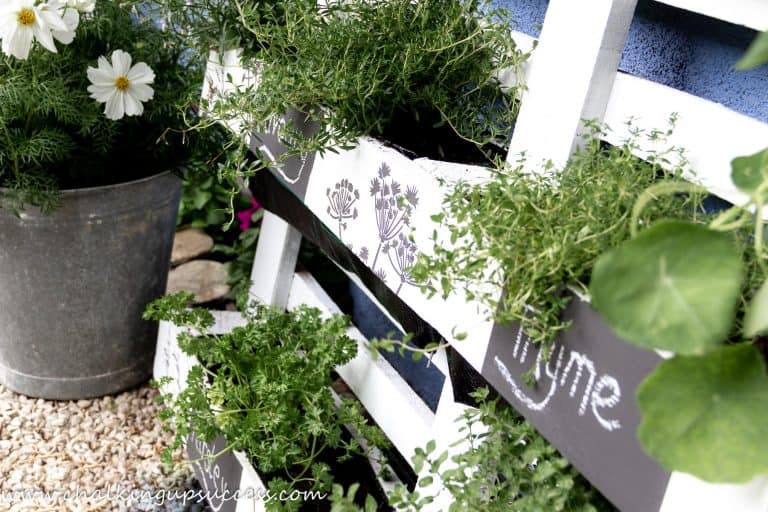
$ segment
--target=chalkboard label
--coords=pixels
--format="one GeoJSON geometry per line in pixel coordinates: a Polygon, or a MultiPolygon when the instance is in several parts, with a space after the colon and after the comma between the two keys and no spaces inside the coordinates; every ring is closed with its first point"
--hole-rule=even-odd
{"type": "Polygon", "coordinates": [[[211,455],[221,452],[227,445],[225,439],[219,435],[212,443],[205,442],[193,435],[189,435],[187,445],[188,460],[193,461],[194,471],[202,490],[208,498],[209,507],[215,512],[235,512],[237,505],[236,499],[240,486],[243,469],[236,457],[230,450],[212,459],[211,455]]]}
{"type": "Polygon", "coordinates": [[[532,344],[517,325],[509,327],[495,326],[481,373],[511,405],[522,414],[589,480],[610,500],[624,512],[645,512],[659,510],[670,475],[643,452],[636,438],[639,415],[635,402],[635,391],[640,382],[653,370],[661,359],[655,353],[639,349],[620,340],[587,303],[575,299],[564,314],[574,324],[557,338],[548,361],[544,360],[537,345],[532,344]],[[536,378],[534,387],[525,383],[524,374],[532,369],[536,378]]]}
{"type": "Polygon", "coordinates": [[[303,153],[285,158],[280,158],[288,149],[291,141],[282,140],[277,136],[287,124],[290,128],[300,130],[303,136],[310,136],[320,125],[316,122],[307,122],[305,114],[292,110],[271,122],[260,131],[252,135],[251,144],[251,149],[259,152],[270,163],[275,163],[279,159],[284,161],[270,166],[270,170],[300,199],[304,199],[309,181],[309,177],[314,161],[315,153],[303,153]]]}

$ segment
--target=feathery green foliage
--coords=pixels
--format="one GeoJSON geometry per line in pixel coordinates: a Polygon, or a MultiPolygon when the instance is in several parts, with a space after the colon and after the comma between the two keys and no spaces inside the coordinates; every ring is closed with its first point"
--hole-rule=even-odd
{"type": "MultiPolygon", "coordinates": [[[[344,425],[352,426],[373,447],[382,447],[387,443],[379,428],[368,425],[357,402],[342,397],[338,408],[330,389],[332,370],[356,357],[357,343],[346,335],[348,319],[339,315],[323,320],[319,310],[305,306],[288,311],[261,305],[253,305],[246,309],[247,324],[222,335],[196,335],[188,333],[179,335],[179,345],[184,352],[196,358],[201,363],[190,370],[185,387],[177,397],[163,395],[162,399],[169,408],[163,411],[162,418],[175,429],[175,440],[165,453],[166,458],[193,433],[206,442],[221,434],[226,438],[229,449],[243,451],[250,455],[257,469],[263,474],[277,472],[276,487],[308,481],[314,490],[329,489],[329,467],[317,460],[326,448],[341,450],[343,457],[364,451],[353,438],[348,440],[343,434],[344,425]]],[[[151,304],[145,314],[147,319],[166,320],[204,332],[214,322],[209,312],[199,309],[184,309],[192,296],[183,293],[162,298],[151,304]]]]}
{"type": "Polygon", "coordinates": [[[184,127],[181,107],[188,92],[199,86],[202,70],[188,65],[173,33],[160,30],[143,7],[144,1],[97,2],[94,13],[83,14],[73,42],[68,45],[58,45],[58,54],[34,46],[27,61],[0,55],[0,186],[6,187],[2,204],[17,210],[28,204],[48,209],[56,205],[56,189],[100,185],[136,179],[177,166],[186,154],[181,135],[173,131],[184,127]],[[89,97],[87,67],[96,66],[99,55],[109,56],[117,48],[131,53],[134,62],[145,62],[155,71],[154,98],[146,103],[144,115],[111,121],[102,114],[103,106],[89,97]]]}

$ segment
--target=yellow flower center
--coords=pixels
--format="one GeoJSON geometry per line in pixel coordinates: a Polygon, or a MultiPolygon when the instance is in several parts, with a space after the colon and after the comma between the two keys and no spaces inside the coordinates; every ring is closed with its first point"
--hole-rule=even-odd
{"type": "Polygon", "coordinates": [[[129,87],[130,83],[129,79],[125,76],[119,76],[115,81],[115,86],[118,90],[122,91],[126,91],[129,87]]]}
{"type": "Polygon", "coordinates": [[[34,24],[36,19],[35,13],[32,9],[24,8],[18,12],[17,19],[19,24],[25,26],[29,26],[34,24]]]}

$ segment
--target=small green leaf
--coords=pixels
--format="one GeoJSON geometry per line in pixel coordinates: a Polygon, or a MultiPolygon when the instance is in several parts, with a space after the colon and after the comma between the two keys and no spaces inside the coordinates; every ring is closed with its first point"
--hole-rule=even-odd
{"type": "Polygon", "coordinates": [[[633,239],[602,255],[594,266],[590,288],[593,305],[620,336],[630,342],[643,347],[669,350],[684,354],[702,353],[719,345],[728,334],[733,324],[743,276],[743,266],[740,256],[728,235],[710,230],[705,227],[680,221],[662,221],[649,228],[633,239]]]}
{"type": "Polygon", "coordinates": [[[743,328],[744,334],[748,337],[753,337],[768,332],[768,280],[760,288],[751,300],[746,310],[744,319],[743,328]]]}
{"type": "Polygon", "coordinates": [[[735,69],[740,70],[748,70],[753,69],[762,65],[768,63],[768,30],[756,37],[749,47],[744,55],[735,66],[735,69]]]}
{"type": "Polygon", "coordinates": [[[741,190],[751,195],[755,193],[761,185],[768,180],[768,148],[752,155],[739,157],[732,160],[731,164],[732,170],[731,177],[734,184],[741,190]]]}
{"type": "Polygon", "coordinates": [[[433,481],[434,481],[433,477],[429,476],[425,476],[418,481],[418,486],[421,488],[427,487],[431,485],[432,485],[433,481]]]}
{"type": "Polygon", "coordinates": [[[639,440],[646,451],[668,470],[686,472],[706,481],[717,482],[746,482],[756,475],[768,472],[768,378],[762,356],[752,345],[740,344],[723,347],[702,356],[677,356],[660,364],[656,369],[638,388],[637,401],[642,417],[638,432],[639,440]]]}

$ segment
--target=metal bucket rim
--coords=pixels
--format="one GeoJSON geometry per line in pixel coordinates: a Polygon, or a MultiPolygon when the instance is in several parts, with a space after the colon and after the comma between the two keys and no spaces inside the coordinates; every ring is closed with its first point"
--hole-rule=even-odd
{"type": "MultiPolygon", "coordinates": [[[[125,181],[113,184],[90,187],[77,188],[61,189],[57,192],[62,195],[72,195],[100,191],[105,191],[115,189],[125,188],[141,184],[146,182],[164,177],[166,175],[173,175],[180,179],[181,179],[174,171],[166,170],[167,171],[162,171],[149,176],[129,181],[125,181]]],[[[4,191],[9,190],[5,187],[0,187],[0,191],[4,191]]]]}
{"type": "Polygon", "coordinates": [[[79,188],[59,189],[59,193],[63,195],[72,195],[76,194],[100,191],[106,191],[114,189],[126,188],[164,177],[164,175],[173,175],[179,177],[172,171],[166,170],[143,178],[107,185],[79,188]]]}

